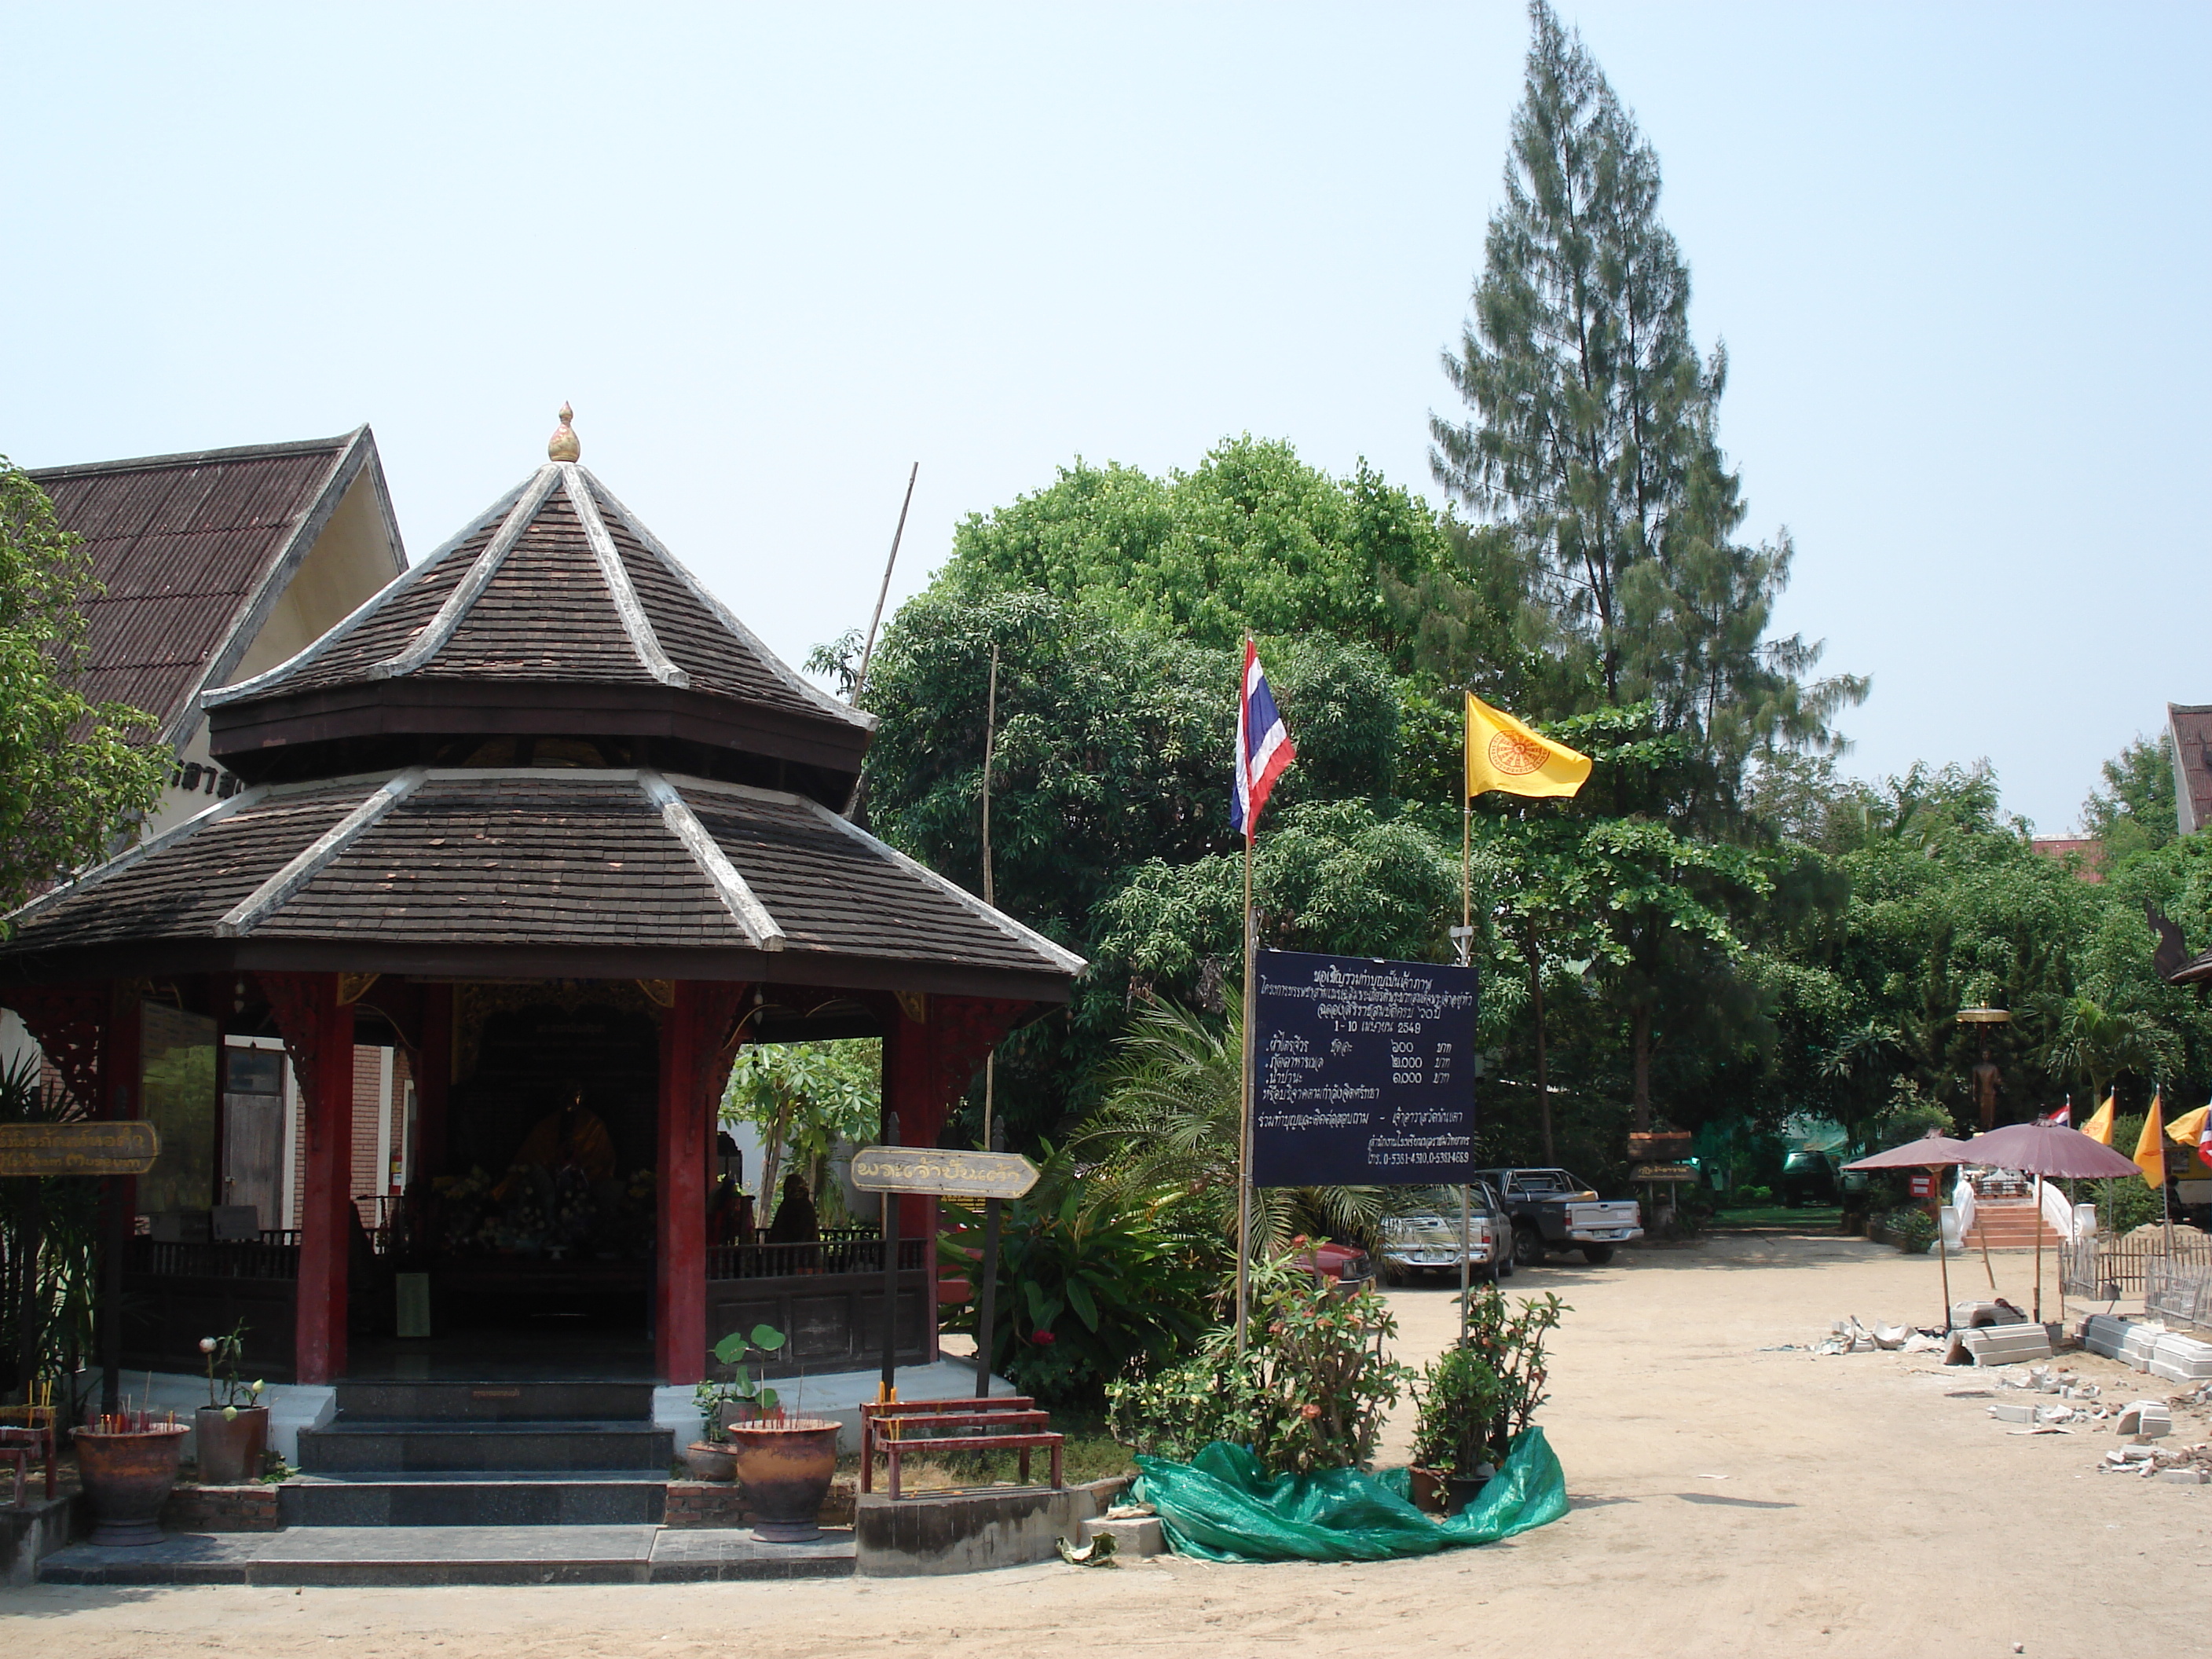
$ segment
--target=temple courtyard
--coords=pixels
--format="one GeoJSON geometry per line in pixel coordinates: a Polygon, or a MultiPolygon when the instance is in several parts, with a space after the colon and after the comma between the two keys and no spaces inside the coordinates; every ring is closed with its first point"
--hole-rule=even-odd
{"type": "MultiPolygon", "coordinates": [[[[1815,1357],[1808,1351],[1838,1316],[1928,1324],[1941,1318],[1937,1261],[1842,1238],[1763,1235],[1628,1253],[1604,1269],[1561,1265],[1519,1274],[1511,1291],[1557,1290],[1574,1308],[1559,1337],[1547,1427],[1569,1474],[1570,1517],[1503,1545],[1385,1565],[1229,1566],[1168,1558],[1092,1571],[1053,1564],[969,1577],[754,1583],[396,1589],[37,1589],[0,1593],[10,1647],[59,1659],[203,1654],[439,1655],[444,1659],[630,1654],[827,1656],[896,1649],[943,1654],[1364,1652],[1403,1649],[1539,1656],[1574,1651],[1760,1655],[2094,1655],[2127,1648],[2189,1651],[2202,1639],[2195,1590],[2212,1560],[2212,1491],[2094,1473],[2117,1438],[2101,1427],[2030,1436],[1988,1415],[1990,1375],[1941,1368],[1931,1353],[1815,1357]]],[[[1438,1285],[1394,1291],[1402,1357],[1418,1364],[1451,1336],[1450,1291],[1438,1285]]],[[[2166,1396],[2172,1386],[2082,1353],[2067,1360],[2112,1400],[2166,1396]]],[[[1994,1259],[1999,1291],[2026,1305],[2031,1257],[2004,1252],[1994,1259]]],[[[2212,1438],[2203,1408],[2176,1408],[2172,1445],[2212,1438]]],[[[1953,1261],[1954,1294],[1987,1294],[1980,1261],[1953,1261]]],[[[1386,1456],[1404,1455],[1405,1412],[1386,1456]]]]}

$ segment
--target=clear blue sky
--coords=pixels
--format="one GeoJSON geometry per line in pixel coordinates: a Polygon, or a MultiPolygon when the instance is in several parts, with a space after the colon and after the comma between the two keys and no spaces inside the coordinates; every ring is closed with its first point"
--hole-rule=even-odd
{"type": "MultiPolygon", "coordinates": [[[[417,557],[537,463],[560,401],[574,400],[587,463],[787,656],[866,619],[909,462],[922,469],[895,599],[941,561],[957,520],[1046,483],[1071,457],[1188,466],[1225,433],[1281,436],[1334,471],[1361,457],[1426,490],[1425,416],[1449,398],[1435,359],[1460,326],[1498,182],[1526,36],[1517,4],[1134,7],[0,6],[0,144],[11,184],[0,285],[11,342],[0,358],[0,450],[30,465],[322,434],[371,422],[417,557]]],[[[2206,651],[2207,270],[2212,11],[2201,7],[1570,3],[1560,11],[1581,29],[1663,158],[1666,216],[1692,263],[1700,343],[1725,337],[1735,368],[1723,423],[1761,535],[1787,525],[1800,550],[1783,623],[1829,641],[1829,665],[1873,675],[1874,699],[1849,720],[1857,773],[1989,757],[2014,807],[2051,833],[2069,824],[2100,761],[2177,702],[2212,702],[2206,651]]]]}

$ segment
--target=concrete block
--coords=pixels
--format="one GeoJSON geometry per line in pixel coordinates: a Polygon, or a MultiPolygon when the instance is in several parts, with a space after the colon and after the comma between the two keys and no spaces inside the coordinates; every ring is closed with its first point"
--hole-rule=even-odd
{"type": "Polygon", "coordinates": [[[43,1486],[27,1484],[22,1506],[0,1506],[0,1585],[23,1586],[35,1583],[40,1560],[67,1545],[72,1532],[73,1512],[82,1506],[76,1494],[64,1492],[49,1500],[38,1496],[43,1486]]]}
{"type": "Polygon", "coordinates": [[[2123,1409],[2115,1425],[2116,1432],[2124,1436],[2137,1436],[2152,1438],[2166,1437],[2172,1432],[2171,1413],[2162,1401],[2140,1401],[2132,1403],[2123,1409]]]}
{"type": "Polygon", "coordinates": [[[2160,1481],[2170,1484],[2196,1486],[2203,1485],[2212,1479],[2203,1468],[2193,1467],[2185,1467],[2160,1470],[2156,1477],[2160,1481]]]}
{"type": "Polygon", "coordinates": [[[1162,1525],[1158,1516],[1141,1516],[1119,1520],[1095,1519],[1082,1522],[1083,1533],[1079,1543],[1086,1543],[1100,1533],[1111,1534],[1116,1540],[1116,1559],[1153,1557],[1165,1553],[1167,1547],[1162,1525]]]}
{"type": "Polygon", "coordinates": [[[854,1518],[858,1572],[863,1576],[932,1576],[981,1571],[1054,1559],[1060,1538],[1079,1543],[1084,1522],[1103,1515],[1127,1482],[1118,1478],[1063,1489],[994,1487],[904,1496],[895,1501],[880,1492],[861,1496],[854,1518]]]}
{"type": "Polygon", "coordinates": [[[2036,1407],[2027,1401],[2014,1402],[2001,1401],[1988,1407],[1990,1415],[2000,1422],[2031,1424],[2036,1420],[2036,1407]]]}
{"type": "Polygon", "coordinates": [[[1976,1328],[2024,1322],[2024,1316],[2016,1310],[2001,1303],[1984,1301],[1963,1301],[1952,1304],[1951,1322],[1954,1328],[1976,1328]]]}
{"type": "Polygon", "coordinates": [[[2153,1373],[2171,1381],[2191,1382],[2212,1380],[2212,1344],[2176,1333],[2168,1333],[2158,1337],[2153,1345],[2148,1369],[2153,1373]]]}
{"type": "Polygon", "coordinates": [[[2051,1358],[2048,1330],[2039,1325],[2029,1324],[1954,1330],[1944,1364],[1998,1366],[2051,1358]]]}

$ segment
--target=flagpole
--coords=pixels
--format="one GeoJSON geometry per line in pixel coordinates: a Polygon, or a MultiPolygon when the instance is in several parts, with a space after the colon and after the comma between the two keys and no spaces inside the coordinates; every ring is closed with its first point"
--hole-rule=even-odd
{"type": "MultiPolygon", "coordinates": [[[[1462,915],[1457,952],[1458,964],[1462,967],[1471,966],[1473,935],[1471,916],[1471,797],[1468,792],[1468,762],[1471,757],[1472,735],[1469,723],[1463,717],[1462,821],[1462,915]]],[[[1466,1346],[1470,1329],[1472,1279],[1468,1252],[1471,1216],[1471,1187],[1464,1182],[1461,1184],[1459,1253],[1461,1257],[1460,1346],[1466,1346]]],[[[1472,1111],[1470,1115],[1470,1154],[1472,1151],[1472,1111]]],[[[1499,1244],[1493,1239],[1493,1253],[1499,1244]]]]}
{"type": "Polygon", "coordinates": [[[1237,1259],[1236,1320],[1237,1351],[1241,1358],[1247,1347],[1253,1190],[1251,1171],[1255,961],[1252,898],[1253,816],[1248,805],[1245,826],[1243,878],[1243,1025],[1241,1049],[1237,1259]]]}

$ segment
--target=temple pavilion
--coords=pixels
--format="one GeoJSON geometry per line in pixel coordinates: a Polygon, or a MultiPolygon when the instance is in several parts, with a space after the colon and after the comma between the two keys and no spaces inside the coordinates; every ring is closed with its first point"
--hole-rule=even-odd
{"type": "MultiPolygon", "coordinates": [[[[599,1375],[618,1352],[664,1384],[699,1380],[714,1336],[763,1319],[793,1334],[786,1364],[820,1372],[872,1364],[887,1316],[882,1242],[863,1225],[795,1243],[748,1242],[717,1208],[717,1104],[743,1044],[879,1036],[885,1113],[903,1144],[934,1145],[951,1105],[1007,1032],[1066,1002],[1082,961],[885,844],[844,816],[874,725],[781,663],[579,459],[566,413],[546,464],[289,660],[200,696],[212,759],[246,787],[17,911],[0,957],[0,1004],[19,1013],[69,1091],[98,1115],[154,1118],[164,1148],[151,1175],[115,1184],[106,1362],[167,1372],[198,1370],[198,1339],[245,1319],[254,1373],[308,1385],[374,1374],[447,1345],[532,1355],[542,1375],[599,1375]],[[408,1073],[406,1191],[397,1198],[351,1192],[356,1044],[389,1047],[408,1073]],[[297,1083],[299,1133],[280,1133],[264,1109],[281,1058],[297,1083]]],[[[894,1331],[902,1362],[935,1358],[934,1225],[928,1200],[902,1200],[894,1331]]]]}

